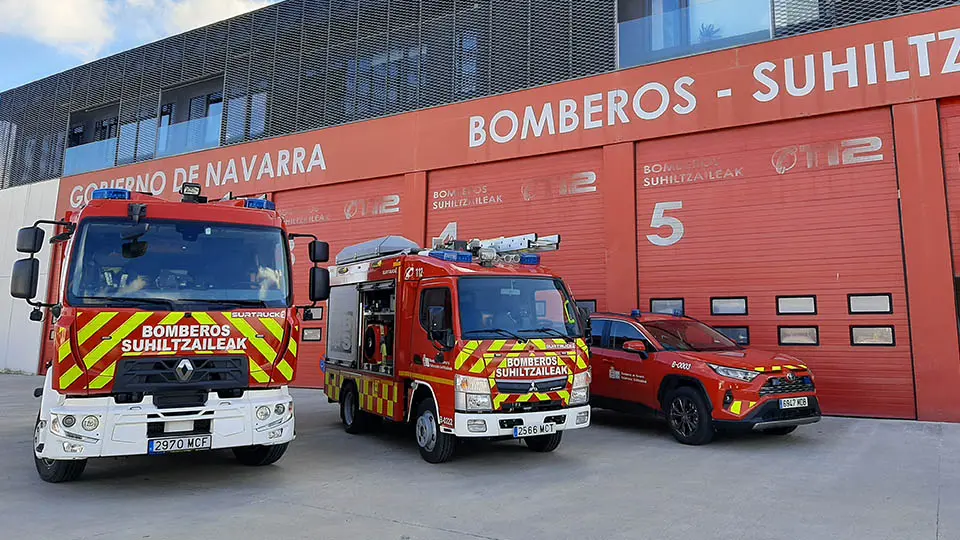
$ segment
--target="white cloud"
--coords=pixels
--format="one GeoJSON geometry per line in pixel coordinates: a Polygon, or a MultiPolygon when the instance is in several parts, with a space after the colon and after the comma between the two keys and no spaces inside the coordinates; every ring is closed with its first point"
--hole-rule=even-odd
{"type": "Polygon", "coordinates": [[[164,29],[169,36],[228,18],[260,8],[275,2],[277,0],[128,0],[128,2],[143,4],[152,4],[152,9],[156,15],[161,16],[164,23],[164,29]]]}
{"type": "Polygon", "coordinates": [[[54,47],[66,53],[87,60],[97,56],[115,37],[115,23],[111,20],[109,5],[105,0],[0,0],[0,33],[25,38],[54,47]]]}

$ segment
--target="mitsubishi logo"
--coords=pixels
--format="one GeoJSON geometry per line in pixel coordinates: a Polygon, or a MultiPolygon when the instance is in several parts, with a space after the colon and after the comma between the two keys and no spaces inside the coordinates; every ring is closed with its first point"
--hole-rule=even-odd
{"type": "Polygon", "coordinates": [[[531,393],[536,393],[538,392],[538,388],[537,387],[536,382],[531,382],[530,388],[529,388],[528,392],[531,393]]]}
{"type": "Polygon", "coordinates": [[[177,378],[181,382],[188,382],[192,377],[195,368],[191,360],[184,358],[178,364],[174,370],[177,378]]]}

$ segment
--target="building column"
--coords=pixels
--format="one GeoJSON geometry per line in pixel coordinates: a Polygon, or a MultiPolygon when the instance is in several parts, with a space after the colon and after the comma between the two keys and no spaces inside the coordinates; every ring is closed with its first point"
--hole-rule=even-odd
{"type": "Polygon", "coordinates": [[[427,179],[427,172],[420,171],[405,174],[404,181],[404,191],[402,204],[403,212],[403,226],[402,235],[409,239],[419,243],[422,247],[426,241],[427,201],[428,194],[427,179]]]}
{"type": "Polygon", "coordinates": [[[596,240],[606,243],[606,305],[598,305],[599,310],[627,312],[637,308],[639,300],[637,267],[638,263],[635,146],[633,142],[626,142],[603,147],[603,167],[599,187],[603,197],[605,238],[596,240]]]}
{"type": "Polygon", "coordinates": [[[893,115],[897,165],[900,189],[903,238],[918,419],[928,421],[960,421],[960,403],[957,399],[957,390],[960,386],[960,345],[954,287],[938,108],[935,100],[893,106],[893,115]]]}

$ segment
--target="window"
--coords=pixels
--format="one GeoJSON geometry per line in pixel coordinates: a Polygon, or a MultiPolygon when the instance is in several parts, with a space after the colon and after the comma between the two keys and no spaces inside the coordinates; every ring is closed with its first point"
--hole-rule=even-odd
{"type": "Polygon", "coordinates": [[[159,122],[161,129],[170,125],[174,122],[173,117],[174,119],[175,103],[168,103],[161,106],[160,117],[160,122],[159,122]]]}
{"type": "Polygon", "coordinates": [[[301,336],[302,340],[306,342],[318,342],[322,341],[322,336],[323,328],[303,328],[301,336]]]}
{"type": "Polygon", "coordinates": [[[681,299],[651,299],[650,304],[650,310],[652,313],[682,316],[685,314],[684,305],[684,299],[680,298],[681,299]]]}
{"type": "Polygon", "coordinates": [[[716,330],[739,345],[743,346],[747,346],[750,344],[749,327],[715,327],[716,330]]]}
{"type": "Polygon", "coordinates": [[[851,346],[896,346],[894,326],[876,326],[872,327],[864,326],[852,326],[850,330],[851,334],[851,346]]]}
{"type": "Polygon", "coordinates": [[[118,127],[118,118],[116,117],[106,118],[95,123],[95,132],[94,141],[101,141],[111,139],[117,137],[118,127]]]}
{"type": "Polygon", "coordinates": [[[603,348],[603,337],[607,329],[610,325],[610,321],[605,319],[591,319],[591,333],[592,335],[589,343],[590,347],[603,348]]]}
{"type": "Polygon", "coordinates": [[[597,307],[597,302],[594,300],[578,300],[576,303],[579,308],[585,309],[588,315],[591,314],[596,313],[597,307]]]}
{"type": "Polygon", "coordinates": [[[68,147],[73,147],[78,146],[83,144],[84,130],[84,125],[74,125],[70,130],[68,141],[68,147]]]}
{"type": "Polygon", "coordinates": [[[893,314],[892,299],[892,294],[886,294],[880,294],[848,295],[848,306],[850,314],[893,314]]]}
{"type": "Polygon", "coordinates": [[[611,323],[610,340],[611,348],[617,350],[622,350],[624,343],[631,341],[635,341],[639,340],[646,341],[646,339],[640,331],[632,325],[628,323],[613,321],[611,323]]]}
{"type": "Polygon", "coordinates": [[[782,326],[778,328],[779,336],[779,344],[782,346],[819,346],[819,331],[818,327],[788,327],[782,326]]]}
{"type": "MultiPolygon", "coordinates": [[[[262,92],[256,94],[229,99],[227,114],[227,131],[226,138],[227,142],[235,142],[265,136],[266,127],[268,93],[262,92]]],[[[214,110],[213,102],[208,109],[208,113],[214,110]]]]}
{"type": "Polygon", "coordinates": [[[429,313],[431,307],[443,307],[445,310],[445,317],[444,324],[446,328],[452,328],[451,297],[450,289],[446,288],[434,288],[423,290],[421,297],[420,320],[422,326],[425,330],[429,330],[429,313]]]}
{"type": "Polygon", "coordinates": [[[263,137],[266,132],[267,102],[267,93],[258,93],[250,96],[250,115],[249,138],[256,138],[263,137]]]}
{"type": "Polygon", "coordinates": [[[817,315],[816,296],[777,296],[777,315],[817,315]]]}
{"type": "Polygon", "coordinates": [[[736,298],[711,298],[711,314],[715,316],[738,315],[748,315],[747,298],[742,297],[736,298]]]}

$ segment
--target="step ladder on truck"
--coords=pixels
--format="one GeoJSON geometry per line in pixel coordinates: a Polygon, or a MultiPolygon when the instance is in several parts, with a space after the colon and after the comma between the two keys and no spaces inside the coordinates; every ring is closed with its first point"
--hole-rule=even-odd
{"type": "Polygon", "coordinates": [[[298,235],[310,238],[310,301],[324,301],[329,293],[329,273],[317,265],[328,260],[329,246],[310,235],[289,234],[273,203],[263,198],[232,198],[208,201],[197,184],[182,186],[178,203],[121,189],[96,189],[89,204],[57,221],[42,220],[18,231],[17,250],[30,256],[14,263],[10,293],[34,306],[30,319],[43,322],[46,309],[54,331],[55,359],[47,368],[43,386],[34,392],[40,401],[33,442],[34,463],[41,478],[51,483],[78,479],[90,458],[125,456],[229,448],[243,465],[265,465],[278,461],[294,438],[294,407],[288,388],[295,375],[301,328],[299,311],[293,305],[290,243],[298,235]],[[61,282],[52,299],[37,301],[39,259],[46,234],[41,225],[53,226],[58,231],[49,243],[64,245],[61,282]]]}
{"type": "Polygon", "coordinates": [[[586,340],[589,320],[561,278],[541,265],[540,253],[558,250],[560,236],[523,235],[485,240],[458,241],[454,222],[426,249],[405,237],[389,236],[347,247],[336,256],[336,265],[330,268],[331,291],[327,308],[328,344],[323,364],[327,399],[339,403],[342,422],[347,433],[361,433],[380,421],[412,423],[421,455],[427,462],[440,463],[452,458],[457,438],[516,439],[538,452],[550,452],[559,446],[564,431],[590,426],[589,389],[591,375],[586,340]]]}

